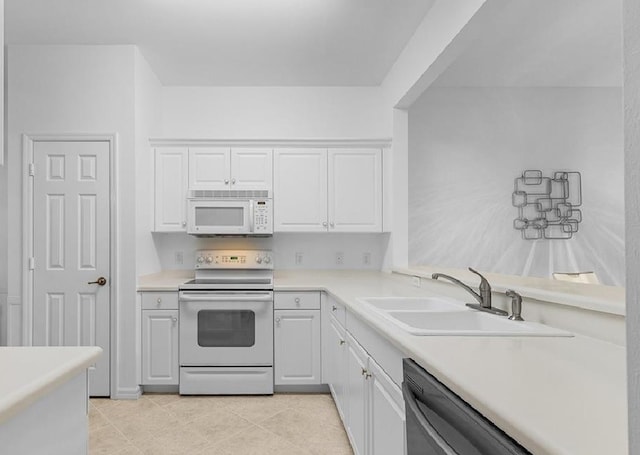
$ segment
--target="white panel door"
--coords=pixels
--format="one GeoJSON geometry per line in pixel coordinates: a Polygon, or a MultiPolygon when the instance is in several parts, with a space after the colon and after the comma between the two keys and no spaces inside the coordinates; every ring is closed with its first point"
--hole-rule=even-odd
{"type": "Polygon", "coordinates": [[[369,365],[368,369],[371,374],[369,378],[371,391],[369,405],[369,410],[371,426],[370,437],[370,455],[386,455],[391,453],[401,455],[406,453],[405,434],[405,415],[403,397],[400,389],[373,359],[369,357],[369,365]]]}
{"type": "Polygon", "coordinates": [[[327,153],[325,149],[282,149],[274,151],[274,232],[322,232],[327,231],[327,153]]]}
{"type": "Polygon", "coordinates": [[[179,381],[178,336],[178,310],[142,310],[142,385],[178,385],[179,381]]]}
{"type": "Polygon", "coordinates": [[[273,166],[273,157],[271,149],[233,149],[231,155],[231,188],[245,190],[272,190],[273,166]]]}
{"type": "Polygon", "coordinates": [[[366,440],[368,423],[367,414],[367,384],[366,380],[368,356],[359,344],[347,332],[347,363],[346,384],[347,404],[348,408],[347,415],[347,431],[351,440],[352,446],[356,455],[362,455],[366,453],[366,440]]]}
{"type": "Polygon", "coordinates": [[[226,190],[230,189],[231,152],[229,147],[204,147],[200,148],[189,148],[189,189],[207,189],[226,190]]]}
{"type": "Polygon", "coordinates": [[[183,147],[157,148],[155,155],[155,232],[177,232],[186,231],[186,206],[188,169],[187,164],[187,149],[183,147]]]}
{"type": "Polygon", "coordinates": [[[109,396],[110,298],[110,146],[108,142],[34,142],[34,155],[35,173],[33,185],[33,220],[34,226],[33,249],[35,266],[33,276],[33,345],[54,346],[100,346],[104,351],[95,366],[90,368],[90,393],[94,396],[109,396]],[[106,278],[106,284],[89,284],[100,277],[106,278]]]}
{"type": "Polygon", "coordinates": [[[330,232],[382,232],[382,192],[381,149],[361,150],[334,149],[328,151],[328,219],[330,232]]]}
{"type": "Polygon", "coordinates": [[[274,364],[275,384],[280,385],[289,384],[300,385],[321,384],[321,359],[320,310],[276,310],[274,314],[275,320],[274,334],[275,352],[274,364]]]}

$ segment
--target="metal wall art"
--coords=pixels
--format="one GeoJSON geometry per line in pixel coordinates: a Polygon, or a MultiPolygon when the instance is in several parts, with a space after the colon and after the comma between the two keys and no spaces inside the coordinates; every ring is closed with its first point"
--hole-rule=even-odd
{"type": "Polygon", "coordinates": [[[582,213],[579,208],[582,204],[581,173],[573,171],[562,171],[554,172],[553,177],[544,177],[541,170],[525,170],[520,177],[515,179],[512,200],[513,206],[518,207],[518,217],[512,222],[515,229],[521,231],[522,238],[526,240],[549,239],[571,239],[577,231],[582,220],[582,213]]]}

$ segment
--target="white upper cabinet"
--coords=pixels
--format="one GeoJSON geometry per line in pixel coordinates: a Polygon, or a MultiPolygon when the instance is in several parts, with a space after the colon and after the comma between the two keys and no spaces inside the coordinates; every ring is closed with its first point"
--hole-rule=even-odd
{"type": "Polygon", "coordinates": [[[332,149],[328,151],[328,212],[329,230],[339,232],[382,232],[382,186],[381,153],[379,149],[364,150],[332,149]]]}
{"type": "Polygon", "coordinates": [[[274,232],[382,232],[382,174],[381,149],[296,149],[274,151],[274,232]]]}
{"type": "Polygon", "coordinates": [[[201,189],[226,190],[231,189],[254,190],[272,190],[272,149],[231,149],[227,147],[195,147],[189,149],[189,189],[201,189]]]}
{"type": "Polygon", "coordinates": [[[230,180],[232,189],[253,190],[272,190],[272,186],[273,170],[272,149],[233,149],[231,153],[231,167],[230,180]]]}
{"type": "Polygon", "coordinates": [[[230,185],[231,152],[230,148],[218,147],[208,147],[204,148],[189,148],[189,189],[229,189],[230,185]]]}
{"type": "Polygon", "coordinates": [[[173,232],[186,231],[186,202],[188,181],[187,177],[188,155],[186,147],[167,147],[156,149],[155,155],[155,231],[162,232],[173,232]]]}
{"type": "Polygon", "coordinates": [[[327,149],[283,149],[274,151],[274,231],[287,232],[322,232],[327,231],[327,149]]]}

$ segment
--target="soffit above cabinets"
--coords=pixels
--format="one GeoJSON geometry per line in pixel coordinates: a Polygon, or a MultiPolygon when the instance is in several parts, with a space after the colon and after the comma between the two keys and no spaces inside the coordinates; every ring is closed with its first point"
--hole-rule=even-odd
{"type": "Polygon", "coordinates": [[[182,86],[378,86],[436,0],[128,0],[6,0],[6,34],[8,44],[87,45],[137,45],[163,85],[182,86]]]}

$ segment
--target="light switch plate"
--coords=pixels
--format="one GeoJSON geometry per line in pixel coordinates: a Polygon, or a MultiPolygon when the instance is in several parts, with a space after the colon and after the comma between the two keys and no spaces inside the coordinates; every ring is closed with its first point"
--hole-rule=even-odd
{"type": "Polygon", "coordinates": [[[421,277],[417,276],[412,276],[412,282],[413,286],[417,287],[421,287],[421,277]]]}

